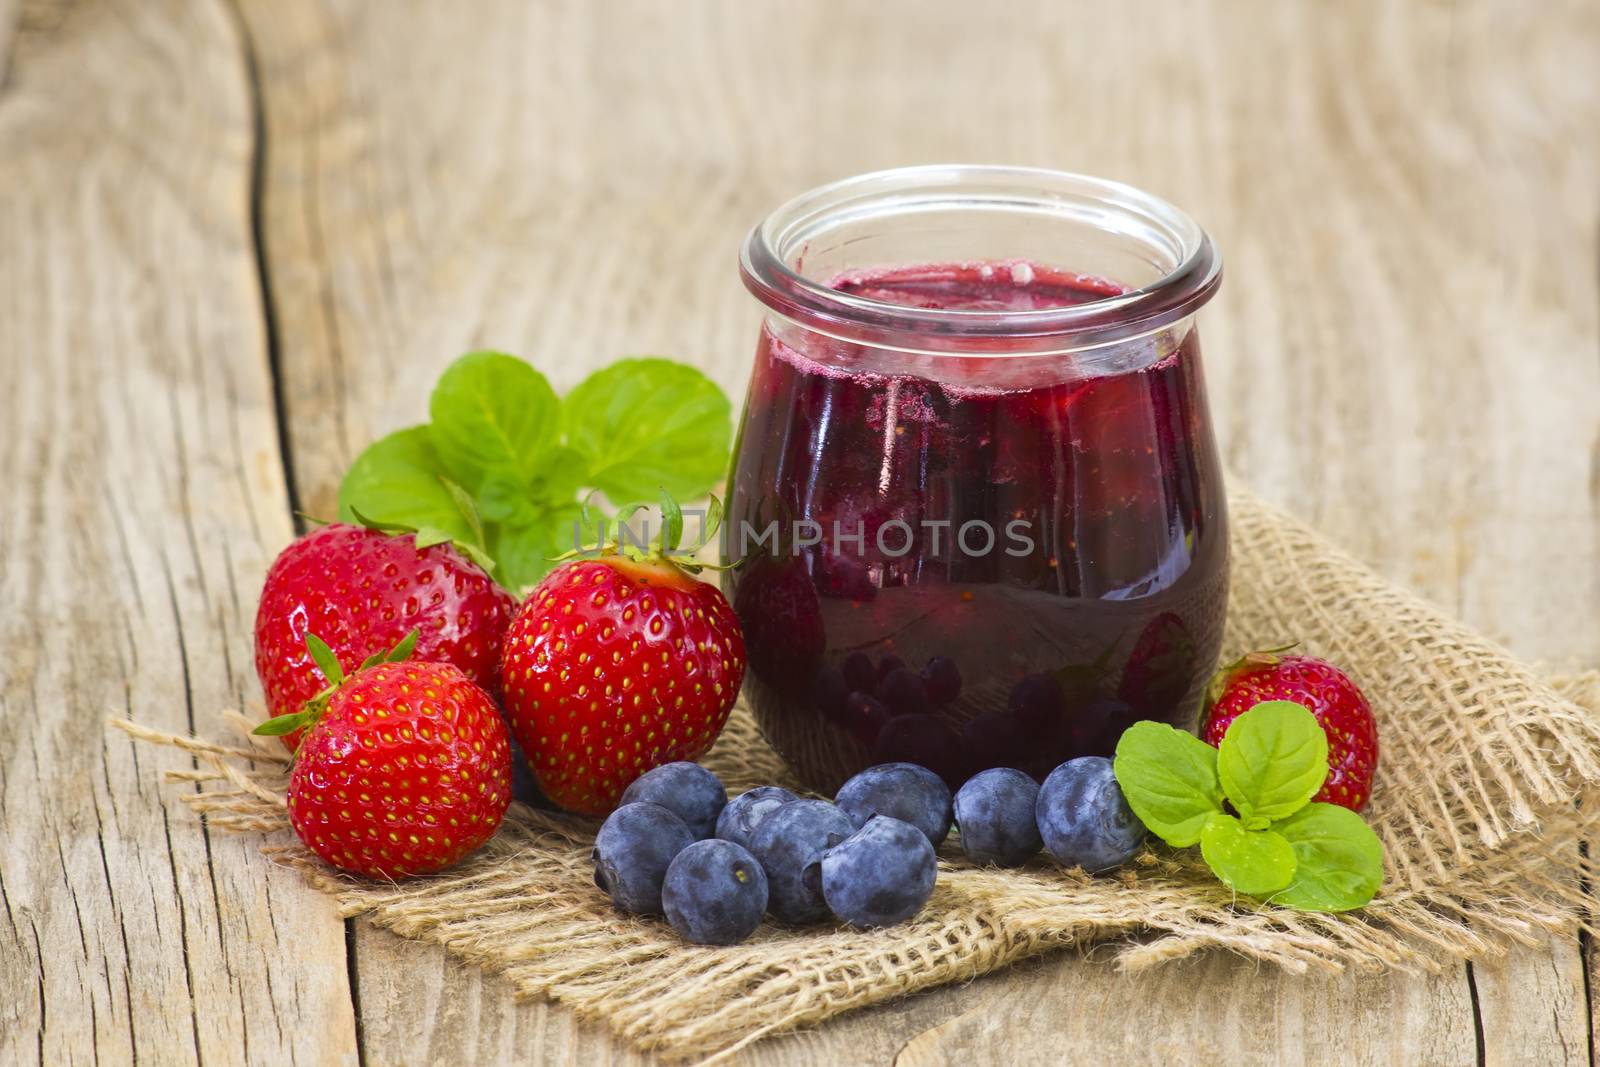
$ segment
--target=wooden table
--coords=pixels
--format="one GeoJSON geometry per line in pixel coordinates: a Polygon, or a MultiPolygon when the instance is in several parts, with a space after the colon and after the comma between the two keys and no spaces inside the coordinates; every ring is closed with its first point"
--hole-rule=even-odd
{"type": "MultiPolygon", "coordinates": [[[[1228,258],[1228,281],[1203,320],[1212,400],[1231,467],[1363,557],[1533,659],[1593,666],[1600,651],[1600,331],[1596,250],[1600,165],[1600,8],[1591,3],[1102,4],[574,2],[370,0],[0,0],[0,680],[0,1062],[634,1062],[635,1054],[551,1005],[514,1002],[505,983],[355,921],[257,854],[255,841],[207,831],[155,777],[187,760],[105,732],[108,714],[171,729],[212,729],[215,708],[260,702],[249,649],[255,596],[267,562],[293,536],[295,511],[328,515],[341,470],[369,438],[418,418],[434,374],[460,351],[493,345],[531,357],[562,387],[622,353],[664,352],[698,362],[739,395],[759,314],[736,280],[733,251],[766,208],[821,180],[921,160],[1028,162],[1115,176],[1168,196],[1206,223],[1228,258]]],[[[1590,945],[1567,938],[1429,977],[1295,978],[1215,955],[1133,979],[1069,953],[763,1044],[742,1058],[751,1063],[1593,1063],[1590,945]]]]}

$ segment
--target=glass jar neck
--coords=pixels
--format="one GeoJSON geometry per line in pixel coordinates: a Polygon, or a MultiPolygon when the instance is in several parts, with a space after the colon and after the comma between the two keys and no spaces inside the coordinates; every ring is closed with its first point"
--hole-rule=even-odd
{"type": "Polygon", "coordinates": [[[1157,332],[1194,314],[1220,283],[1221,261],[1211,240],[1191,218],[1166,202],[1120,183],[1042,169],[977,166],[927,166],[867,174],[815,189],[780,207],[750,233],[741,253],[741,272],[747,286],[771,311],[801,326],[847,342],[909,352],[1001,356],[1113,347],[1157,332]],[[928,264],[967,266],[992,263],[1030,265],[1023,285],[1032,281],[1033,267],[1114,282],[1091,299],[1058,306],[995,309],[891,302],[839,283],[854,272],[928,264]]]}

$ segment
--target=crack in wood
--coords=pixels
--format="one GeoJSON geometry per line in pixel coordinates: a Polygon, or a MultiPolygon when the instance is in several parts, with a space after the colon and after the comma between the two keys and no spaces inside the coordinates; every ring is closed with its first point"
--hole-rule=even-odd
{"type": "MultiPolygon", "coordinates": [[[[4,614],[43,625],[54,641],[0,699],[0,794],[23,831],[0,879],[0,975],[15,979],[16,1057],[64,1062],[180,1059],[204,1037],[210,1058],[316,1059],[336,1029],[342,1056],[386,1064],[438,1049],[488,1062],[531,1051],[542,1061],[636,1060],[612,1039],[557,1007],[514,1002],[510,986],[334,914],[313,892],[162,806],[164,756],[90,737],[83,718],[102,700],[136,719],[177,729],[179,683],[189,722],[254,689],[242,652],[250,580],[311,494],[326,493],[405,378],[462,341],[508,338],[572,376],[637,344],[672,343],[732,388],[742,383],[753,313],[723,262],[736,233],[765,204],[821,175],[820,143],[839,161],[893,162],[932,136],[975,155],[1085,158],[1209,211],[1239,271],[1204,324],[1235,463],[1404,573],[1407,537],[1350,514],[1375,503],[1396,518],[1476,501],[1431,465],[1410,480],[1358,433],[1387,419],[1401,443],[1458,453],[1492,491],[1517,489],[1521,509],[1455,543],[1484,553],[1468,575],[1421,562],[1422,584],[1539,649],[1552,631],[1508,592],[1514,587],[1550,615],[1593,570],[1514,574],[1537,553],[1524,515],[1600,504],[1600,438],[1590,428],[1511,425],[1547,397],[1554,370],[1588,388],[1593,324],[1580,291],[1552,288],[1536,301],[1484,261],[1549,264],[1553,276],[1591,267],[1562,234],[1589,231],[1581,190],[1593,175],[1592,121],[1594,95],[1561,74],[1594,48],[1595,22],[1552,11],[1543,23],[1465,4],[1444,22],[1425,4],[1359,32],[1292,7],[1213,6],[1128,29],[1098,18],[1092,55],[1067,5],[1039,5],[1018,32],[930,2],[912,25],[863,6],[731,5],[715,13],[657,14],[645,3],[531,5],[491,0],[471,20],[422,2],[358,7],[339,0],[237,0],[224,6],[156,0],[31,3],[32,21],[6,42],[14,0],[0,0],[0,139],[27,150],[0,154],[0,352],[29,353],[0,403],[0,468],[17,478],[0,543],[36,546],[0,560],[4,614]],[[853,74],[927,52],[943,28],[1008,56],[1005,116],[939,72],[937,132],[905,123],[905,106],[934,82],[882,83],[882,108],[843,99],[853,74]],[[1473,393],[1489,337],[1520,345],[1488,392],[1473,393]],[[1223,63],[1237,41],[1295,58],[1279,67],[1223,63]],[[1315,409],[1328,418],[1301,437],[1272,434],[1273,420],[1315,409]],[[84,429],[29,419],[69,393],[84,429]],[[1394,373],[1393,402],[1365,421],[1352,411],[1394,373]],[[1492,210],[1537,179],[1552,191],[1547,204],[1492,210]],[[1052,122],[1093,98],[1096,114],[1055,140],[1052,122]],[[147,106],[133,119],[103,105],[115,89],[147,106]],[[110,636],[72,648],[58,639],[103,625],[110,636]],[[1407,408],[1409,368],[1434,401],[1407,408]],[[1487,428],[1449,411],[1493,404],[1487,428]],[[159,574],[179,625],[175,641],[160,606],[159,574]],[[101,970],[75,974],[74,938],[101,970]],[[1270,119],[1280,110],[1296,119],[1288,145],[1270,119]],[[73,870],[62,885],[49,834],[73,870]],[[778,27],[787,47],[752,51],[778,27]],[[1548,50],[1537,79],[1518,70],[1548,50]],[[1139,84],[1136,109],[1114,90],[1139,84]],[[43,782],[44,815],[25,794],[43,782]]],[[[1022,985],[1003,977],[760,1046],[760,1062],[857,1061],[1021,1048],[1022,1036],[985,1030],[971,1006],[1036,999],[1027,1049],[1099,1059],[1152,1001],[1176,1006],[1132,1035],[1171,1060],[1247,1059],[1252,1035],[1318,1059],[1326,1023],[1361,1061],[1584,1057],[1576,1026],[1593,1028],[1592,943],[1583,940],[1583,1012],[1568,942],[1424,979],[1356,979],[1326,987],[1209,960],[1184,973],[1125,980],[1071,958],[1041,964],[1022,985]]]]}
{"type": "MultiPolygon", "coordinates": [[[[278,451],[291,522],[297,535],[306,529],[294,457],[287,386],[282,364],[277,309],[266,235],[266,176],[269,145],[263,84],[257,51],[248,20],[238,0],[225,0],[239,43],[249,95],[252,140],[250,164],[249,197],[250,236],[258,287],[277,435],[278,451]]],[[[347,988],[358,1064],[365,1067],[367,1059],[360,997],[359,965],[354,936],[354,919],[343,920],[347,988]]],[[[255,523],[253,504],[250,519],[255,523]]]]}
{"type": "MultiPolygon", "coordinates": [[[[179,876],[175,850],[172,843],[170,817],[163,803],[161,812],[168,864],[176,905],[179,943],[182,947],[183,970],[190,1009],[190,1034],[195,1063],[203,1063],[198,1006],[195,993],[189,945],[187,909],[182,893],[182,881],[179,876]]],[[[130,1012],[134,1009],[130,1002],[129,1008],[130,1012]]]]}
{"type": "Polygon", "coordinates": [[[265,199],[268,141],[262,78],[256,49],[248,21],[237,0],[223,0],[237,34],[248,89],[252,143],[249,170],[249,223],[275,414],[279,454],[290,509],[297,533],[304,530],[290,427],[290,416],[282,371],[277,307],[266,241],[265,199]]]}
{"type": "Polygon", "coordinates": [[[1464,967],[1468,988],[1476,1052],[1476,1064],[1480,1067],[1486,1067],[1486,1045],[1482,1012],[1474,966],[1469,961],[1464,967]]]}

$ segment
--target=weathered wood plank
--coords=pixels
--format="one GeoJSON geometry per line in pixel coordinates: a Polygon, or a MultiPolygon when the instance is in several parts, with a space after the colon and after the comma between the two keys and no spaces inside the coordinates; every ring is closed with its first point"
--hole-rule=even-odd
{"type": "Polygon", "coordinates": [[[391,934],[358,920],[356,928],[363,1035],[369,1062],[402,1065],[445,1063],[503,1063],[607,1065],[633,1067],[650,1061],[626,1045],[615,1041],[601,1025],[579,1023],[571,1013],[516,1000],[509,981],[460,962],[436,946],[399,941],[391,934]]]}
{"type": "MultiPolygon", "coordinates": [[[[696,359],[735,394],[742,386],[756,315],[732,272],[732,249],[762,209],[817,181],[875,167],[939,159],[1019,160],[1113,175],[1170,195],[1212,227],[1229,259],[1229,281],[1204,323],[1213,396],[1231,463],[1266,493],[1312,519],[1374,564],[1532,656],[1593,660],[1600,629],[1594,434],[1600,423],[1595,311],[1596,65],[1600,23],[1593,6],[1297,5],[1037,5],[975,20],[968,4],[477,4],[469,17],[437,5],[251,1],[244,5],[262,63],[269,150],[264,211],[297,481],[311,510],[328,511],[340,470],[368,438],[416,418],[434,373],[459,350],[491,344],[530,355],[562,385],[625,351],[662,351],[696,359]]],[[[1177,1061],[1324,1062],[1336,1048],[1353,1062],[1474,1062],[1479,1029],[1491,1061],[1585,1062],[1588,1022],[1576,944],[1559,943],[1434,978],[1287,979],[1219,956],[1133,981],[1071,955],[762,1046],[747,1059],[940,1062],[974,1053],[1021,1062],[1158,1056],[1177,1061]],[[1029,1027],[995,1024],[1025,1004],[1029,1027]]],[[[469,1049],[491,1059],[515,1033],[551,1062],[630,1057],[552,1008],[510,1003],[505,985],[451,968],[432,953],[362,929],[356,940],[367,1053],[382,1061],[421,1062],[424,1050],[469,1049]],[[442,1011],[397,1022],[393,1010],[413,994],[442,1011]]]]}
{"type": "Polygon", "coordinates": [[[895,1067],[918,1067],[990,1060],[1027,1067],[1063,1063],[1063,1048],[1073,1063],[1093,1056],[1113,1063],[1135,1065],[1250,1063],[1289,1067],[1334,1063],[1474,1063],[1476,1055],[1471,1009],[1447,983],[1406,983],[1395,987],[1356,978],[1298,978],[1277,973],[1253,974],[1249,985],[1241,984],[1236,962],[1210,955],[1132,979],[1100,967],[1093,981],[1083,981],[1083,971],[1040,963],[1006,975],[970,1009],[918,1035],[895,1057],[895,1067]],[[1419,1032],[1417,1020],[1436,1016],[1439,1022],[1419,1032]]]}
{"type": "Polygon", "coordinates": [[[270,556],[290,535],[248,218],[250,111],[238,37],[227,9],[215,3],[98,0],[74,5],[31,5],[14,41],[0,97],[0,461],[8,491],[0,523],[0,892],[0,1063],[352,1062],[356,1053],[341,924],[325,899],[262,860],[252,841],[209,833],[155,774],[193,765],[174,750],[141,749],[103,725],[113,713],[173,731],[206,724],[216,708],[258,698],[249,648],[255,586],[270,556]]]}
{"type": "Polygon", "coordinates": [[[20,0],[0,0],[0,91],[6,83],[6,73],[9,65],[12,42],[20,16],[20,0]]]}

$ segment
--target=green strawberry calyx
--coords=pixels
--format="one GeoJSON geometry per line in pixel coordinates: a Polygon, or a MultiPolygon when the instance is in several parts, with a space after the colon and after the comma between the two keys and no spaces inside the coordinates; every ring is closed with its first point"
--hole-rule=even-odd
{"type": "MultiPolygon", "coordinates": [[[[284,736],[313,726],[323,715],[330,699],[348,679],[337,658],[326,642],[308,631],[305,641],[308,652],[321,673],[329,684],[306,702],[302,710],[273,717],[255,727],[251,733],[262,736],[284,736]]],[[[361,663],[354,674],[382,663],[397,663],[408,659],[414,650],[420,634],[420,630],[412,629],[391,649],[374,653],[361,663]]]]}
{"type": "Polygon", "coordinates": [[[620,557],[639,564],[662,566],[691,574],[706,570],[724,570],[729,565],[706,563],[694,555],[716,536],[724,517],[723,505],[715,495],[710,495],[703,515],[702,528],[697,545],[683,546],[684,510],[671,493],[663,489],[657,503],[661,516],[660,530],[656,536],[634,537],[630,524],[633,517],[653,504],[637,502],[624,506],[610,520],[594,517],[589,499],[583,503],[577,529],[584,530],[594,528],[599,536],[597,540],[580,545],[552,559],[557,563],[579,558],[620,557]]]}
{"type": "Polygon", "coordinates": [[[1291,642],[1280,646],[1245,653],[1237,659],[1219,668],[1212,676],[1207,686],[1205,698],[1205,709],[1209,709],[1222,700],[1235,675],[1244,670],[1273,667],[1280,663],[1284,654],[1298,647],[1299,642],[1291,642]]]}
{"type": "Polygon", "coordinates": [[[417,551],[439,544],[450,544],[491,576],[496,576],[496,562],[485,547],[486,537],[481,517],[472,498],[456,484],[441,475],[439,479],[456,501],[472,532],[472,539],[463,539],[436,527],[398,522],[383,522],[368,517],[352,505],[349,510],[359,525],[371,530],[394,536],[413,534],[417,551]]]}

